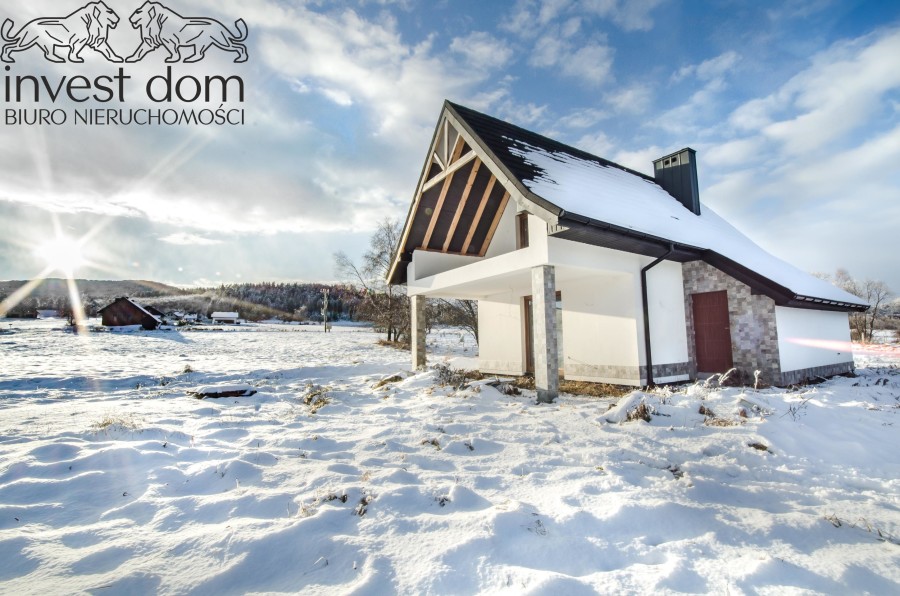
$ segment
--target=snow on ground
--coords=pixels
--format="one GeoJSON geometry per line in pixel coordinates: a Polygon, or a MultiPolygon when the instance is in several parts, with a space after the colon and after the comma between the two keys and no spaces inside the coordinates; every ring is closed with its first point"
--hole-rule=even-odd
{"type": "MultiPolygon", "coordinates": [[[[217,331],[94,333],[78,336],[60,331],[61,321],[0,321],[0,593],[155,593],[235,594],[252,592],[357,593],[797,593],[900,593],[900,372],[896,348],[883,346],[858,354],[859,375],[793,391],[706,387],[699,384],[608,400],[565,395],[552,405],[536,405],[532,392],[509,396],[482,382],[465,389],[438,385],[435,371],[408,374],[408,354],[374,344],[377,336],[366,329],[337,327],[328,335],[315,326],[249,325],[217,331]],[[249,384],[259,392],[249,397],[198,400],[185,393],[200,386],[249,384]],[[617,422],[642,403],[652,413],[649,420],[617,422]]],[[[429,337],[433,360],[475,356],[476,349],[466,335],[444,329],[429,337]]]]}

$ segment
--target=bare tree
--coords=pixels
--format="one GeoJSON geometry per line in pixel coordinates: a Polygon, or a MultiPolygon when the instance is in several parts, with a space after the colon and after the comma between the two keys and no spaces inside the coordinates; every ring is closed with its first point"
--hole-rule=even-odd
{"type": "Polygon", "coordinates": [[[394,249],[398,245],[402,231],[402,226],[399,220],[387,218],[380,222],[370,241],[370,246],[362,258],[362,262],[358,265],[342,251],[334,254],[336,270],[341,277],[351,280],[364,290],[365,296],[359,315],[369,317],[377,327],[385,331],[388,341],[406,341],[409,335],[409,301],[405,287],[387,283],[386,277],[391,265],[394,249]]]}
{"type": "Polygon", "coordinates": [[[870,305],[869,310],[863,313],[859,313],[863,321],[863,333],[862,337],[867,341],[871,342],[873,338],[876,325],[881,317],[883,316],[887,300],[891,296],[891,292],[887,285],[881,280],[875,280],[867,279],[861,286],[863,297],[870,305]]]}
{"type": "Polygon", "coordinates": [[[861,341],[872,342],[874,331],[880,320],[884,316],[888,300],[892,294],[887,285],[881,280],[866,279],[864,282],[860,282],[852,277],[846,269],[838,268],[833,276],[820,276],[840,288],[864,300],[870,307],[866,312],[854,312],[850,317],[851,327],[861,341]]]}
{"type": "Polygon", "coordinates": [[[460,327],[472,334],[477,344],[479,338],[478,333],[478,300],[458,299],[440,299],[430,300],[430,316],[428,321],[451,326],[460,327]]]}

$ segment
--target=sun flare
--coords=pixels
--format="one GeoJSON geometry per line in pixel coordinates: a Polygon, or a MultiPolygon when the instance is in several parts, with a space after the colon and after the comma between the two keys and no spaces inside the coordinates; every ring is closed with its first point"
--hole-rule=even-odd
{"type": "Polygon", "coordinates": [[[78,241],[63,236],[59,236],[41,245],[35,250],[35,254],[44,260],[48,266],[66,273],[71,273],[85,263],[81,245],[78,241]]]}

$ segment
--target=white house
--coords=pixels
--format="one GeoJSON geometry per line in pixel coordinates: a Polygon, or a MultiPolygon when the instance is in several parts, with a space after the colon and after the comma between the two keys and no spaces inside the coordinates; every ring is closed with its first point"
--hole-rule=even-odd
{"type": "Polygon", "coordinates": [[[569,379],[636,385],[686,380],[735,368],[749,379],[759,370],[762,382],[783,385],[853,370],[848,313],[868,308],[861,300],[768,254],[699,201],[695,151],[684,149],[655,161],[653,178],[468,108],[445,102],[388,277],[392,283],[405,283],[412,298],[413,366],[425,364],[424,301],[425,296],[477,299],[479,307],[479,366],[483,372],[517,375],[533,371],[540,400],[552,400],[558,391],[558,373],[569,379]]]}
{"type": "Polygon", "coordinates": [[[226,324],[239,324],[239,313],[235,312],[217,312],[219,311],[211,313],[210,318],[213,323],[226,324]]]}

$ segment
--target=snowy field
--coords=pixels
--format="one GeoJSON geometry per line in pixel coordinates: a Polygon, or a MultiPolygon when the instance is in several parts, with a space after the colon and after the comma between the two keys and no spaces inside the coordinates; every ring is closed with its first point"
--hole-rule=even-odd
{"type": "MultiPolygon", "coordinates": [[[[563,396],[553,405],[535,405],[533,393],[507,395],[481,382],[464,389],[438,385],[435,371],[409,374],[408,354],[374,344],[378,336],[365,329],[266,325],[231,327],[219,331],[68,334],[61,331],[62,321],[0,321],[0,593],[186,594],[303,593],[541,594],[640,593],[790,594],[900,594],[900,363],[896,346],[857,352],[858,375],[790,392],[695,385],[614,399],[563,396]],[[248,397],[197,400],[185,393],[199,385],[248,384],[258,392],[248,397]],[[649,420],[623,421],[642,402],[652,413],[649,420]],[[375,386],[395,374],[402,379],[375,386]]],[[[478,353],[471,341],[453,330],[429,336],[432,362],[478,353]]]]}

